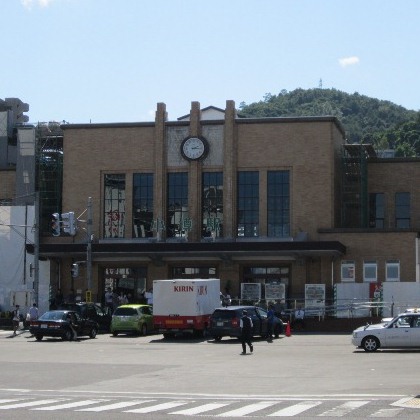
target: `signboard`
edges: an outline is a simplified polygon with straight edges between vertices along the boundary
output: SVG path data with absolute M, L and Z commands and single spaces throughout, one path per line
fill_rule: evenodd
M 285 299 L 285 284 L 279 283 L 267 283 L 269 284 L 265 284 L 265 299 L 268 300 L 276 300 Z
M 305 284 L 305 307 L 307 308 L 320 309 L 325 308 L 325 284 Z
M 261 296 L 261 284 L 259 283 L 242 283 L 241 286 L 241 299 L 244 300 L 256 301 L 260 300 Z

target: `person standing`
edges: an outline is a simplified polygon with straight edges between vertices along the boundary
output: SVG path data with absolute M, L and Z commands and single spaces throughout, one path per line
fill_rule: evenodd
M 304 318 L 305 314 L 304 310 L 300 307 L 295 312 L 295 321 L 294 326 L 295 328 L 299 326 L 302 329 L 306 328 L 305 327 Z
M 273 339 L 273 335 L 274 317 L 274 309 L 272 304 L 270 304 L 269 307 L 267 314 L 267 339 L 270 343 Z
M 113 310 L 113 293 L 111 288 L 109 286 L 105 294 L 105 305 L 110 308 L 112 314 Z
M 15 308 L 12 313 L 13 334 L 13 336 L 15 336 L 17 335 L 17 329 L 19 328 L 20 316 L 20 312 L 19 305 L 16 305 Z
M 241 354 L 245 355 L 246 353 L 246 345 L 250 346 L 249 347 L 250 352 L 253 353 L 252 334 L 253 330 L 253 326 L 252 319 L 248 316 L 247 311 L 248 310 L 243 310 L 241 320 L 240 318 L 241 338 L 242 352 Z
M 35 321 L 38 319 L 39 316 L 39 312 L 36 303 L 33 303 L 33 305 L 29 310 L 28 312 L 29 316 L 29 320 L 30 322 Z

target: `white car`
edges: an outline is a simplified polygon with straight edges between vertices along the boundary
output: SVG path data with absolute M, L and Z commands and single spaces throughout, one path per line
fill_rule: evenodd
M 359 348 L 363 348 L 366 352 L 371 352 L 375 351 L 379 348 L 405 348 L 416 347 L 420 348 L 420 313 L 404 313 L 398 315 L 388 322 L 360 327 L 353 331 L 352 340 L 352 344 Z

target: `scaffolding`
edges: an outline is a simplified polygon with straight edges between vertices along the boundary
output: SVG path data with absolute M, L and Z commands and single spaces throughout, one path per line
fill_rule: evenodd
M 51 215 L 56 212 L 61 213 L 62 207 L 63 160 L 63 132 L 58 122 L 50 122 L 48 123 L 38 123 L 36 130 L 36 148 L 37 179 L 36 181 L 40 197 L 40 233 L 43 237 L 51 235 L 50 227 Z
M 376 157 L 376 152 L 371 144 L 347 144 L 343 146 L 342 159 L 342 186 L 341 227 L 346 228 L 368 228 L 368 207 L 369 203 L 368 194 L 368 181 L 367 164 L 368 158 Z

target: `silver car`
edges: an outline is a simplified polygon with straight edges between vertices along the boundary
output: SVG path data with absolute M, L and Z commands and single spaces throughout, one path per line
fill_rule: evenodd
M 420 348 L 420 313 L 404 313 L 398 315 L 388 322 L 360 327 L 353 331 L 352 340 L 352 344 L 359 348 L 363 348 L 366 352 L 371 352 L 375 351 L 379 348 Z

